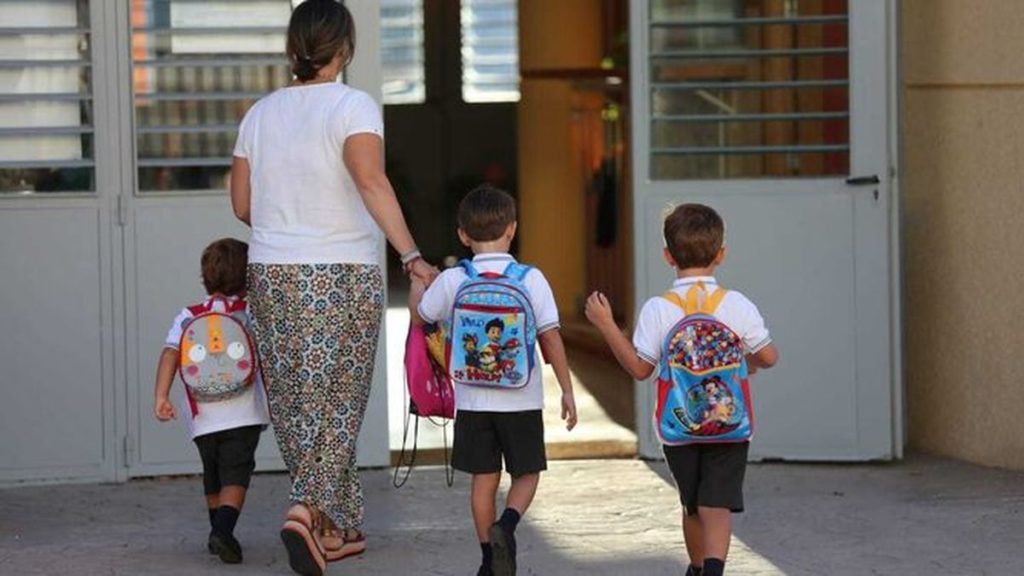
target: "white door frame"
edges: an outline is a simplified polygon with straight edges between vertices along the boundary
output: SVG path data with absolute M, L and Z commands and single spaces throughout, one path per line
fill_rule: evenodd
M 889 295 L 886 311 L 889 334 L 867 334 L 861 328 L 857 335 L 858 367 L 870 365 L 868 358 L 884 358 L 875 367 L 880 371 L 876 380 L 887 384 L 886 396 L 889 403 L 878 429 L 859 431 L 877 436 L 868 443 L 886 447 L 867 454 L 846 453 L 809 457 L 815 459 L 847 460 L 901 457 L 905 438 L 903 398 L 899 221 L 899 205 L 896 168 L 898 144 L 898 0 L 878 0 L 871 2 L 850 2 L 850 139 L 882 144 L 851 149 L 851 175 L 877 173 L 881 179 L 878 191 L 883 202 L 887 202 L 889 226 L 886 238 L 857 238 L 857 251 L 878 249 L 877 242 L 887 242 L 888 261 L 874 263 L 881 266 L 876 276 L 861 273 L 856 276 L 858 299 L 873 287 L 861 286 L 861 282 L 875 282 L 874 290 L 884 289 Z M 701 181 L 656 181 L 649 178 L 650 121 L 649 64 L 649 0 L 630 0 L 631 73 L 633 137 L 634 271 L 635 317 L 646 298 L 667 287 L 650 285 L 649 254 L 643 231 L 659 224 L 649 220 L 651 202 L 662 204 L 678 194 L 680 186 L 701 186 Z M 640 456 L 648 458 L 661 458 L 660 444 L 655 435 L 651 419 L 655 395 L 651 383 L 637 383 L 635 397 Z M 716 194 L 739 193 L 765 184 L 765 180 L 718 180 L 705 183 L 714 185 Z M 835 186 L 836 178 L 785 180 L 789 191 L 811 193 L 823 185 Z M 857 35 L 858 30 L 883 30 L 885 42 L 867 42 Z M 861 313 L 878 313 L 870 306 L 859 306 Z M 882 80 L 857 84 L 857 79 L 866 77 Z M 879 132 L 865 136 L 862 132 L 866 126 Z M 854 122 L 855 113 L 858 119 L 870 118 L 870 122 Z M 787 361 L 800 358 L 794 350 Z

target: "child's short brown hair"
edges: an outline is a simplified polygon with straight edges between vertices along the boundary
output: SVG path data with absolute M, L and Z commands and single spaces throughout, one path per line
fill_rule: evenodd
M 663 232 L 665 244 L 678 268 L 682 269 L 693 268 L 705 268 L 711 265 L 719 253 L 724 243 L 724 221 L 716 211 L 709 207 L 701 204 L 681 204 L 665 215 Z
M 515 222 L 517 217 L 515 201 L 511 195 L 504 191 L 488 184 L 484 184 L 472 190 L 462 200 L 457 211 L 457 225 L 471 239 L 478 242 L 487 242 L 496 240 L 504 234 L 509 225 Z
M 213 242 L 204 249 L 201 259 L 202 280 L 207 294 L 219 293 L 228 296 L 233 296 L 244 292 L 246 287 L 247 258 L 248 244 L 233 238 L 223 238 Z

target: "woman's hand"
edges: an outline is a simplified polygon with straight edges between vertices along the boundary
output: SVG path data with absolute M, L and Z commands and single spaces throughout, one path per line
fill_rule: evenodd
M 421 283 L 425 287 L 430 285 L 439 274 L 439 270 L 434 266 L 428 263 L 423 258 L 418 258 L 410 263 L 407 268 L 407 273 L 412 281 Z

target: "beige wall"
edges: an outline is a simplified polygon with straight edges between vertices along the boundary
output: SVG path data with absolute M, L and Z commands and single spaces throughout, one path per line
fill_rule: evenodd
M 1021 272 L 1024 256 L 1024 52 L 1024 4 L 1019 0 L 902 0 L 903 100 L 902 104 L 905 283 L 905 312 L 908 428 L 910 447 L 990 465 L 1024 469 L 1024 419 L 1018 415 L 1024 407 L 1024 331 L 1024 283 Z
M 601 0 L 562 0 L 547 2 L 521 0 L 519 4 L 520 34 L 520 66 L 524 73 L 519 110 L 518 136 L 521 258 L 541 269 L 548 278 L 563 316 L 575 314 L 577 301 L 585 289 L 584 242 L 584 186 L 581 160 L 573 149 L 572 111 L 574 98 L 569 81 L 556 79 L 530 79 L 531 71 L 597 67 L 601 58 Z

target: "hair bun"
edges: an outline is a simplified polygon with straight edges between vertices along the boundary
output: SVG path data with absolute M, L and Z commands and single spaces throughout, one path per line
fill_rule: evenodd
M 304 82 L 311 80 L 316 77 L 317 68 L 315 67 L 311 58 L 306 57 L 298 59 L 292 69 L 293 73 L 299 81 Z

